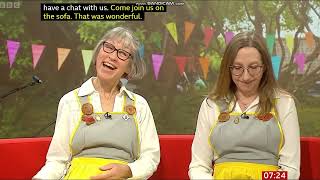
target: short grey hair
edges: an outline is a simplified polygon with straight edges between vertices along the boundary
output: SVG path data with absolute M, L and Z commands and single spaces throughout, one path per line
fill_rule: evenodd
M 124 47 L 128 48 L 132 50 L 131 54 L 132 60 L 130 63 L 131 66 L 130 69 L 127 79 L 142 79 L 143 77 L 146 73 L 146 65 L 144 61 L 139 52 L 140 43 L 138 39 L 134 36 L 132 31 L 126 28 L 120 27 L 116 27 L 107 32 L 100 40 L 96 46 L 93 51 L 92 61 L 95 66 L 96 62 L 96 59 L 104 41 L 115 39 L 119 40 L 124 42 Z

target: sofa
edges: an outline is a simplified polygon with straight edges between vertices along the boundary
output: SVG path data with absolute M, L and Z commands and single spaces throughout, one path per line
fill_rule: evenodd
M 45 157 L 52 137 L 40 137 L 38 138 L 27 138 L 5 139 L 0 139 L 0 179 L 29 179 L 38 172 L 45 162 Z M 161 160 L 157 170 L 151 178 L 151 179 L 156 180 L 188 179 L 188 168 L 191 158 L 191 146 L 193 138 L 193 135 L 160 135 L 161 156 Z M 300 179 L 312 180 L 320 180 L 320 137 L 301 137 L 301 174 Z

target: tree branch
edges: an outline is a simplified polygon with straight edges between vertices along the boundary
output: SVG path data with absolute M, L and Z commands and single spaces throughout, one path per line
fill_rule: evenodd
M 278 11 L 277 10 L 275 18 L 276 22 L 276 27 L 277 31 L 278 39 L 281 49 L 281 55 L 280 68 L 280 70 L 283 64 L 286 53 L 285 48 L 280 35 L 281 30 L 280 23 L 280 16 L 281 14 L 284 10 L 286 6 L 286 4 L 284 4 L 284 5 L 280 7 Z M 279 80 L 281 77 L 281 72 L 279 75 Z
M 255 23 L 251 17 L 246 3 L 246 0 L 243 0 L 243 2 L 247 16 L 248 16 L 249 22 L 250 20 L 253 25 Z

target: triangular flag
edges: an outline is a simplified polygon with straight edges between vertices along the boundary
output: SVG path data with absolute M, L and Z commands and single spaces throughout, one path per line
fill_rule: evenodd
M 185 72 L 185 66 L 187 61 L 187 57 L 183 56 L 177 56 L 175 57 L 176 63 L 178 66 L 178 68 L 180 75 L 183 75 L 183 72 Z
M 58 71 L 59 71 L 62 65 L 66 59 L 66 58 L 70 52 L 71 49 L 61 48 L 57 48 L 58 60 Z
M 270 55 L 272 56 L 274 44 L 275 42 L 275 35 L 273 34 L 267 34 L 266 39 L 267 47 Z
M 17 52 L 20 46 L 20 42 L 15 41 L 7 40 L 7 47 L 8 55 L 8 59 L 10 66 L 11 69 L 13 63 L 14 63 Z
M 33 65 L 33 69 L 35 69 L 37 65 L 41 55 L 45 47 L 45 45 L 32 44 L 32 49 Z
M 214 59 L 216 58 L 212 59 L 210 65 L 210 69 L 215 71 L 219 71 L 220 69 L 221 60 L 219 59 Z
M 204 43 L 206 47 L 208 47 L 213 35 L 214 31 L 215 30 L 211 27 L 205 27 L 203 31 L 204 31 Z
M 205 84 L 205 83 L 200 77 L 199 79 L 195 81 L 195 86 L 197 90 L 203 89 L 207 87 Z
M 313 33 L 311 32 L 306 32 L 305 35 L 306 43 L 309 48 L 312 48 L 314 44 L 314 40 Z
M 225 41 L 226 45 L 231 41 L 234 36 L 234 33 L 230 31 L 226 32 L 225 33 Z
M 184 37 L 184 41 L 185 45 L 190 36 L 195 26 L 195 24 L 191 22 L 187 21 L 185 21 L 184 24 L 185 30 Z
M 85 70 L 85 74 L 87 74 L 90 66 L 91 64 L 93 52 L 92 50 L 82 50 L 83 61 L 84 63 Z
M 279 76 L 280 69 L 281 57 L 279 56 L 272 56 L 272 62 L 273 72 L 276 80 L 278 80 Z
M 144 55 L 144 46 L 142 43 L 139 47 L 139 54 L 142 59 L 143 59 Z
M 176 43 L 177 45 L 178 43 L 178 39 L 177 32 L 176 23 L 172 22 L 171 23 L 167 23 L 166 26 L 169 32 Z
M 161 39 L 162 35 L 158 32 L 152 32 L 150 36 L 150 38 L 151 42 L 155 43 L 158 48 L 161 49 Z
M 285 39 L 286 41 L 286 43 L 290 53 L 292 53 L 293 48 L 294 44 L 294 40 L 293 35 L 288 35 L 290 34 L 286 35 Z
M 199 62 L 201 66 L 203 73 L 205 81 L 207 78 L 207 76 L 209 68 L 209 61 L 207 57 L 200 57 L 199 60 Z
M 304 72 L 305 58 L 305 54 L 303 53 L 296 53 L 294 56 L 295 60 L 294 61 L 298 66 L 298 71 L 299 73 L 303 73 Z
M 163 61 L 163 57 L 165 57 L 161 54 L 152 54 L 152 58 L 154 73 L 156 81 L 158 78 L 159 71 Z

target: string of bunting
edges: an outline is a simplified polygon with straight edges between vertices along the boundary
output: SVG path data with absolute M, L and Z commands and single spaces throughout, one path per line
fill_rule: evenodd
M 196 57 L 178 56 L 174 56 L 180 76 L 186 76 L 185 71 L 186 64 L 188 64 L 188 61 L 197 59 L 200 65 L 202 72 L 203 79 L 207 79 L 209 68 L 213 70 L 218 70 L 220 65 L 220 61 L 211 59 L 208 57 Z M 272 57 L 272 64 L 274 74 L 277 80 L 280 72 L 281 56 L 272 56 L 275 43 L 275 34 L 266 34 L 266 41 L 267 47 L 269 52 Z M 18 51 L 20 47 L 20 42 L 12 40 L 7 40 L 7 46 L 8 62 L 11 69 L 16 59 Z M 32 44 L 32 57 L 33 69 L 36 69 L 36 67 L 41 58 L 41 56 L 45 50 L 46 46 L 42 44 Z M 157 81 L 160 72 L 161 66 L 164 60 L 164 54 L 154 53 L 151 56 L 153 68 L 154 76 Z M 67 48 L 57 48 L 57 66 L 58 72 L 66 60 L 71 50 Z M 306 59 L 305 53 L 301 52 L 296 52 L 294 55 L 294 61 L 297 65 L 299 73 L 303 73 Z M 85 72 L 87 74 L 91 64 L 93 50 L 81 50 Z M 188 21 L 184 21 L 184 45 L 189 40 L 195 27 L 195 23 Z M 204 27 L 203 30 L 204 36 L 203 43 L 207 49 L 208 48 L 214 34 L 215 30 L 211 27 Z M 170 22 L 164 25 L 169 32 L 175 43 L 178 45 L 179 43 L 177 31 L 177 27 L 175 22 Z M 306 32 L 305 35 L 306 43 L 308 48 L 312 48 L 314 45 L 314 38 L 312 32 Z M 286 44 L 290 54 L 292 52 L 293 46 L 293 36 L 289 34 L 285 37 Z M 228 44 L 233 38 L 235 33 L 231 31 L 227 31 L 224 33 L 225 37 L 225 43 Z M 161 35 L 155 33 L 152 37 L 157 46 L 157 47 L 161 48 Z M 139 48 L 139 53 L 142 58 L 144 55 L 144 45 L 142 44 Z M 193 72 L 195 72 L 194 63 L 193 61 L 188 68 Z

